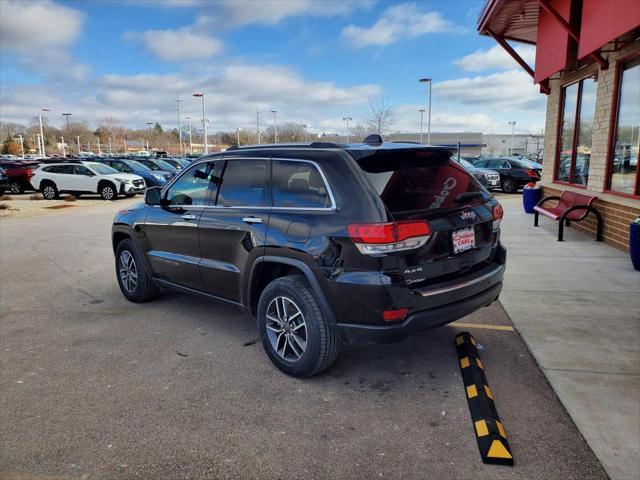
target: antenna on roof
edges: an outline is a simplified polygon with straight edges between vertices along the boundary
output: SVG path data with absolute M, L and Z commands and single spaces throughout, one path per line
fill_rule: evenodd
M 381 136 L 377 134 L 371 134 L 366 137 L 363 141 L 363 143 L 368 145 L 375 146 L 380 145 L 384 142 Z

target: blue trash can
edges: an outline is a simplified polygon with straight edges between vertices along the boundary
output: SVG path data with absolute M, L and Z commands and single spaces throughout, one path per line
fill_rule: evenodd
M 523 203 L 524 209 L 526 213 L 530 214 L 534 213 L 534 208 L 541 198 L 541 188 L 529 188 L 525 187 L 523 190 Z
M 631 260 L 635 270 L 640 271 L 640 223 L 634 222 L 630 224 L 629 241 L 629 249 Z

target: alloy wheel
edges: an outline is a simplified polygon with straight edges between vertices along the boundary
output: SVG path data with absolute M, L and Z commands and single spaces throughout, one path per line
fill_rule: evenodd
M 22 193 L 22 188 L 20 184 L 16 182 L 14 182 L 10 184 L 10 191 L 14 194 L 18 194 Z
M 307 327 L 304 316 L 301 310 L 295 302 L 288 297 L 278 296 L 269 303 L 266 314 L 266 332 L 272 347 L 281 358 L 290 361 L 297 361 L 303 356 L 306 350 L 307 342 Z
M 133 255 L 128 250 L 124 250 L 120 253 L 119 260 L 119 273 L 122 285 L 128 293 L 133 293 L 136 288 L 138 280 L 137 267 Z
M 56 194 L 55 188 L 50 185 L 48 185 L 44 187 L 43 192 L 42 191 L 43 195 L 46 199 L 51 199 L 55 198 Z
M 102 190 L 102 194 L 103 198 L 107 200 L 111 200 L 114 196 L 114 192 L 112 187 L 108 186 L 104 186 Z

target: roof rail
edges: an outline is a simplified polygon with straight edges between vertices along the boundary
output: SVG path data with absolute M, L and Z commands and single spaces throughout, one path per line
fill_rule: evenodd
M 309 147 L 318 148 L 343 148 L 346 146 L 345 145 L 332 142 L 312 142 Z

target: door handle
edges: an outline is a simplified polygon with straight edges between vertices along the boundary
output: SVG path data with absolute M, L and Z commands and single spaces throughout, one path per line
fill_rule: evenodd
M 182 219 L 187 220 L 196 220 L 197 218 L 197 216 L 192 214 L 184 214 L 183 216 L 182 214 Z
M 263 221 L 263 219 L 258 217 L 244 217 L 242 218 L 243 222 L 251 224 L 254 223 L 262 223 Z

